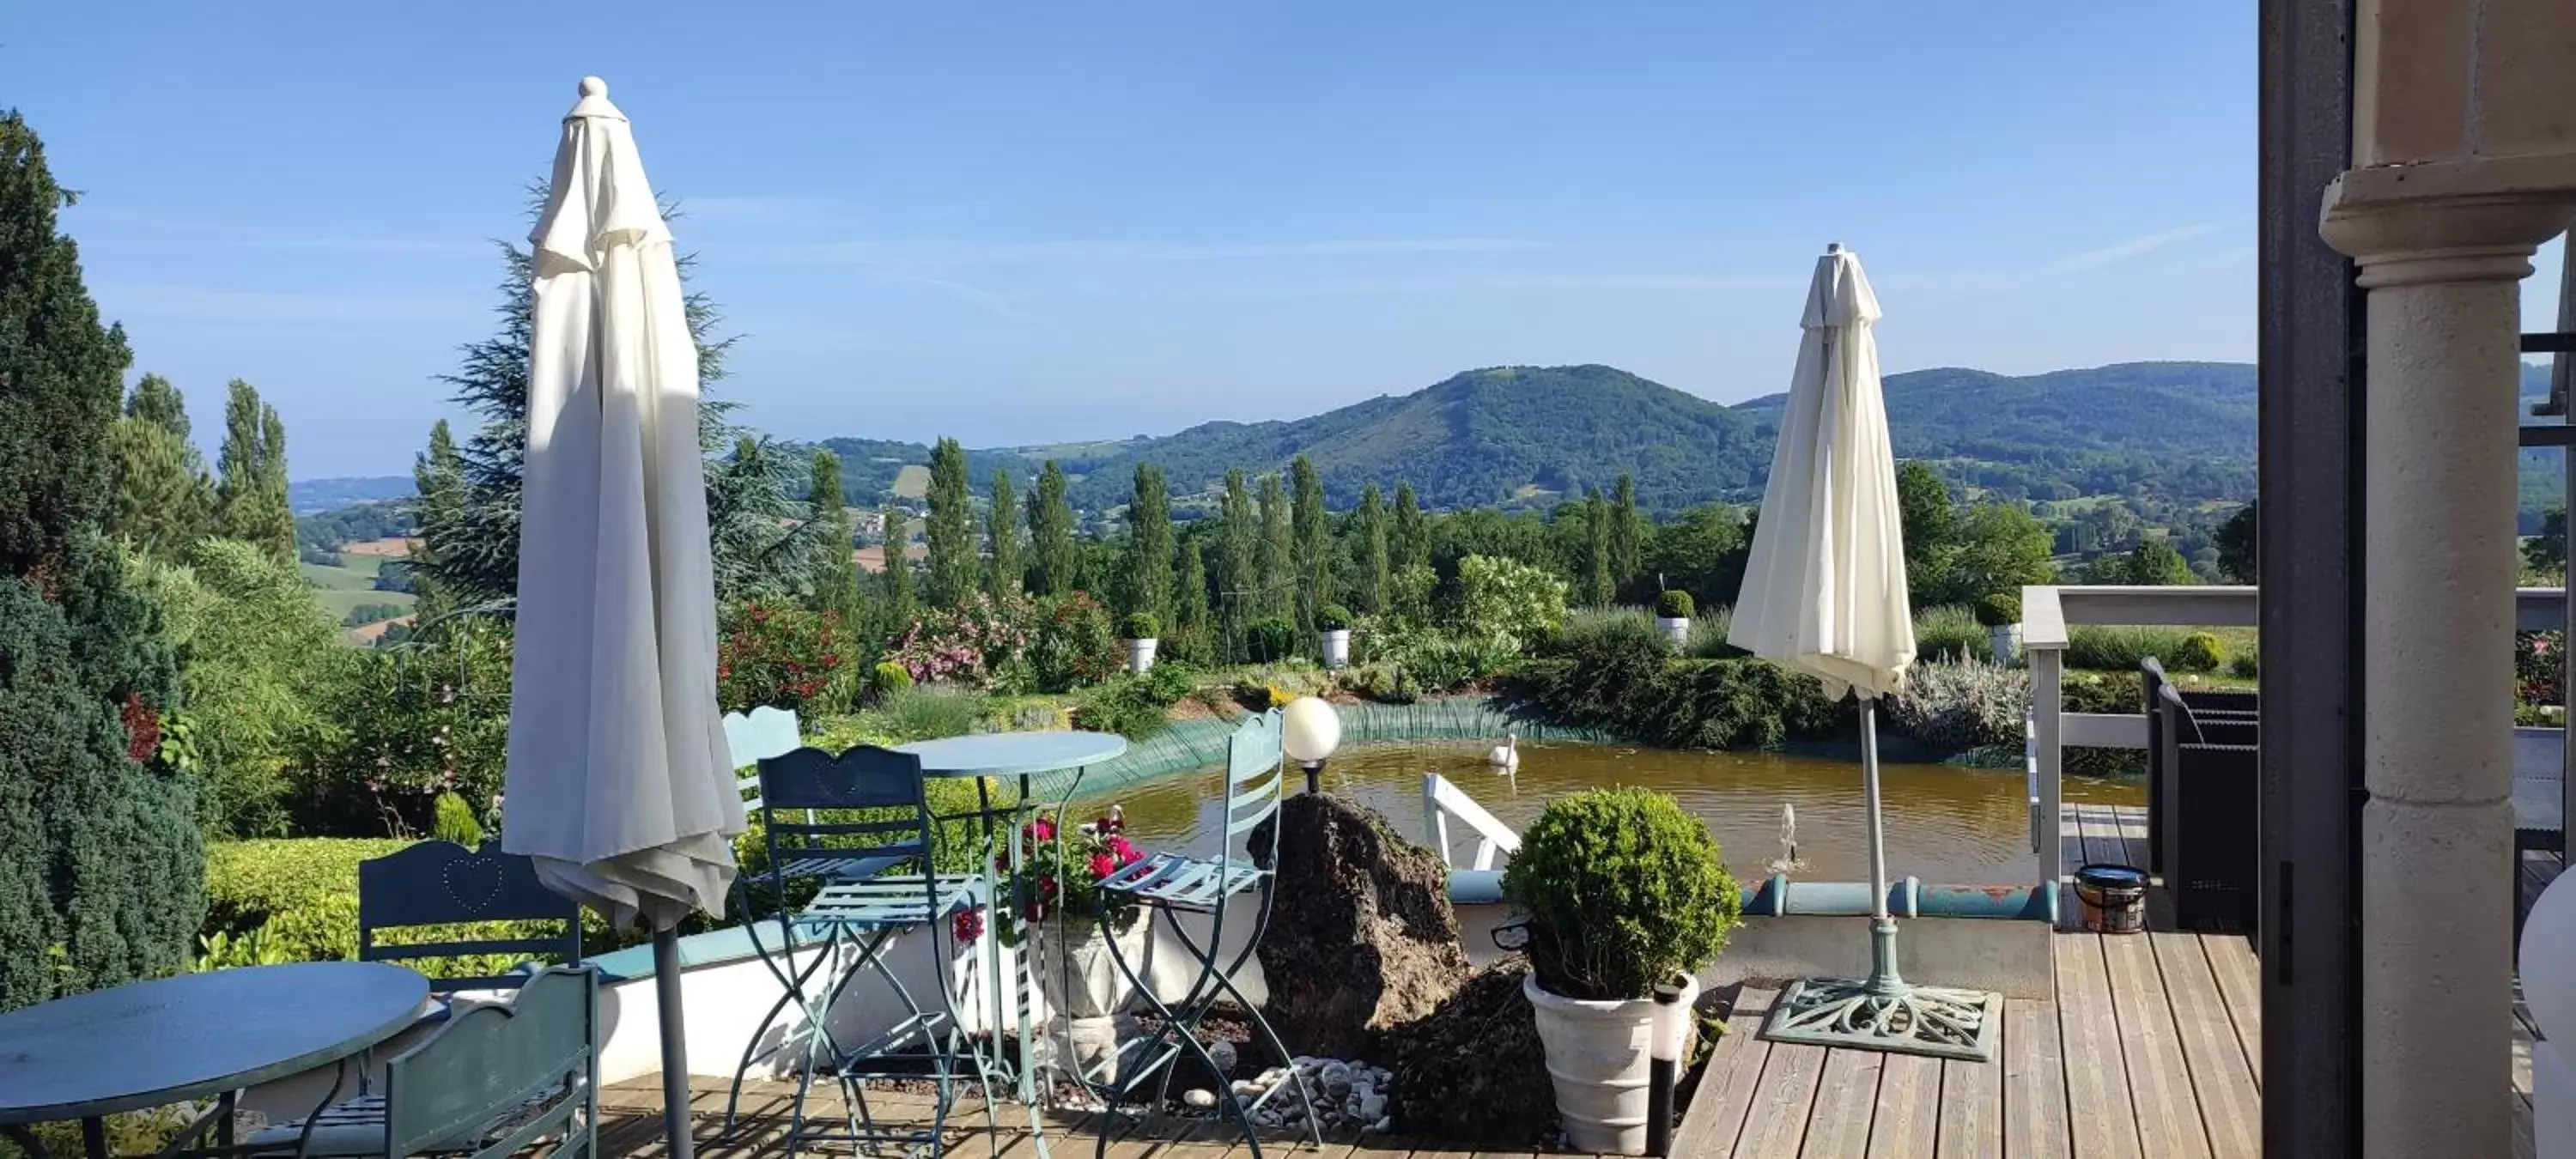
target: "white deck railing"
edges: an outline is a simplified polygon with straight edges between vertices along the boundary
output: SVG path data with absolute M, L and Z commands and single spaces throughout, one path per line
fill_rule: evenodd
M 1459 868 L 1451 850 L 1451 821 L 1455 821 L 1467 827 L 1477 840 L 1469 869 L 1492 870 L 1500 858 L 1518 852 L 1519 835 L 1438 773 L 1426 772 L 1423 790 L 1425 830 L 1446 867 Z
M 2039 857 L 2041 885 L 2062 881 L 2062 751 L 2067 746 L 2142 749 L 2148 744 L 2145 715 L 2063 712 L 2064 655 L 2072 627 L 2079 625 L 2221 627 L 2255 626 L 2258 622 L 2258 589 L 2253 586 L 2032 586 L 2023 588 L 2023 645 L 2031 677 L 2031 711 L 2027 731 L 2026 773 L 2029 783 L 2034 852 Z M 2516 591 L 2516 631 L 2557 631 L 2567 627 L 2565 592 L 2555 588 L 2523 588 Z M 2535 755 L 2530 769 L 2517 759 L 2517 782 L 2545 776 L 2561 787 L 2576 780 L 2565 776 L 2566 745 L 2518 744 Z

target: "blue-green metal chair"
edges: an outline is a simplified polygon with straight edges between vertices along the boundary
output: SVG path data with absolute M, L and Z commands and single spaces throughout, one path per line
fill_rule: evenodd
M 598 974 L 593 969 L 556 967 L 529 976 L 508 1002 L 458 1007 L 430 1037 L 388 1062 L 384 1095 L 329 1109 L 316 1117 L 277 1125 L 249 1138 L 242 1150 L 250 1155 L 367 1156 L 463 1155 L 471 1159 L 500 1159 L 546 1141 L 556 1142 L 552 1155 L 589 1159 L 597 1155 L 598 1106 L 596 1084 Z
M 1261 866 L 1276 864 L 1277 823 L 1285 772 L 1280 712 L 1273 710 L 1246 720 L 1229 736 L 1223 798 L 1224 832 L 1214 858 L 1192 858 L 1169 853 L 1151 854 L 1102 881 L 1102 891 L 1134 899 L 1148 915 L 1160 914 L 1173 941 L 1199 965 L 1198 973 L 1180 1002 L 1166 1004 L 1121 952 L 1104 905 L 1103 931 L 1116 966 L 1159 1017 L 1159 1026 L 1135 1051 L 1120 1051 L 1079 1077 L 1112 1111 L 1101 1116 L 1097 1153 L 1105 1156 L 1117 1130 L 1117 1108 L 1153 1084 L 1149 1112 L 1166 1104 L 1176 1062 L 1184 1056 L 1196 1059 L 1212 1076 L 1224 1077 L 1195 1031 L 1215 1002 L 1229 996 L 1246 1015 L 1275 1058 L 1293 1058 L 1255 1004 L 1245 999 L 1233 977 L 1254 956 L 1271 914 L 1277 874 Z M 1252 1159 L 1262 1151 L 1251 1116 L 1282 1091 L 1294 1089 L 1313 1143 L 1321 1145 L 1320 1125 L 1303 1074 L 1291 1066 L 1291 1082 L 1277 1084 L 1250 1104 L 1221 1091 L 1218 1099 L 1242 1128 Z M 1253 934 L 1229 960 L 1224 953 L 1229 901 L 1257 895 L 1250 919 Z M 1212 928 L 1205 943 L 1194 940 L 1178 919 L 1185 914 L 1207 916 Z M 1117 1065 L 1115 1081 L 1100 1082 L 1094 1075 Z
M 918 756 L 864 745 L 837 756 L 806 747 L 760 762 L 760 818 L 769 865 L 760 877 L 777 912 L 750 916 L 745 928 L 782 991 L 747 1044 L 729 1094 L 725 1132 L 735 1127 L 742 1085 L 772 1028 L 791 1005 L 803 1017 L 797 1087 L 785 1147 L 791 1157 L 806 1143 L 937 1148 L 961 1077 L 985 1083 L 990 1069 L 954 1014 L 949 919 L 976 903 L 977 877 L 935 872 L 933 830 Z M 863 1044 L 842 1044 L 830 1028 L 830 1010 L 856 980 L 873 973 L 901 1003 L 903 1017 Z M 874 1078 L 929 1079 L 936 1087 L 934 1114 L 928 1126 L 879 1125 L 867 1107 L 864 1081 Z M 927 930 L 940 993 L 929 1006 L 917 999 L 886 961 L 885 952 L 896 935 L 913 930 Z M 818 1130 L 805 1116 L 814 1079 L 827 1072 L 836 1081 L 847 1109 L 843 1130 Z M 775 944 L 762 940 L 761 927 L 775 922 Z M 790 1049 L 784 1038 L 769 1055 Z

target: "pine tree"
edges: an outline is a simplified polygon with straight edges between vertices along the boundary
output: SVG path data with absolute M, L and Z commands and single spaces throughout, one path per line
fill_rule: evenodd
M 1610 562 L 1614 586 L 1623 587 L 1635 579 L 1642 569 L 1642 556 L 1646 525 L 1638 507 L 1633 475 L 1623 473 L 1618 477 L 1615 493 L 1615 504 L 1609 529 Z
M 1030 528 L 1036 556 L 1039 593 L 1047 595 L 1063 595 L 1078 589 L 1080 561 L 1072 510 L 1069 501 L 1067 476 L 1055 460 L 1046 461 L 1030 500 Z
M 1587 558 L 1583 590 L 1588 603 L 1605 608 L 1616 599 L 1615 583 L 1612 576 L 1612 558 L 1609 538 L 1610 508 L 1596 487 L 1589 494 L 1585 503 L 1586 539 Z
M 115 503 L 109 526 L 148 557 L 167 562 L 179 560 L 207 532 L 213 494 L 201 457 L 189 439 L 190 423 L 178 390 L 161 376 L 146 374 L 127 398 L 124 416 L 112 423 L 111 442 Z
M 1183 549 L 1174 616 L 1174 636 L 1179 645 L 1177 650 L 1184 659 L 1209 660 L 1209 635 L 1213 627 L 1209 605 L 1208 582 L 1201 537 L 1192 535 Z
M 914 589 L 906 515 L 897 507 L 889 503 L 882 511 L 883 527 L 884 583 L 887 607 L 885 634 L 889 637 L 898 634 L 910 626 L 918 610 Z
M 282 421 L 272 407 L 263 404 L 252 384 L 235 378 L 228 385 L 224 438 L 219 452 L 217 490 L 218 520 L 223 536 L 256 544 L 279 558 L 292 559 L 295 553 L 293 515 L 286 496 L 284 434 Z
M 130 354 L 121 328 L 104 326 L 84 285 L 76 245 L 58 232 L 57 209 L 72 199 L 51 179 L 39 140 L 16 112 L 0 113 L 0 947 L 0 1011 L 71 993 L 184 970 L 206 908 L 195 776 L 157 761 L 160 715 L 176 706 L 177 668 L 158 631 L 159 609 L 129 581 L 119 554 L 104 540 L 114 500 L 109 449 Z
M 465 501 L 465 482 L 461 460 L 448 421 L 442 418 L 434 422 L 425 451 L 416 456 L 413 473 L 416 493 L 416 521 L 419 526 L 454 526 Z M 411 566 L 415 596 L 415 628 L 429 623 L 454 608 L 454 602 L 441 579 L 434 547 L 425 536 L 413 539 L 407 559 Z
M 987 578 L 987 590 L 997 600 L 1019 595 L 1023 587 L 1025 572 L 1019 525 L 1020 510 L 1007 470 L 997 469 L 992 478 L 987 518 L 987 536 L 990 546 L 990 567 Z
M 1352 522 L 1353 555 L 1357 564 L 1354 597 L 1360 611 L 1370 615 L 1384 612 L 1389 575 L 1389 546 L 1384 506 L 1378 485 L 1373 481 L 1365 485 Z
M 979 589 L 979 560 L 975 548 L 970 485 L 963 446 L 954 438 L 940 438 L 932 452 L 927 497 L 929 511 L 926 527 L 928 578 L 924 595 L 930 607 L 953 608 L 963 603 Z
M 1226 475 L 1223 509 L 1222 571 L 1219 579 L 1228 659 L 1233 658 L 1233 648 L 1242 638 L 1245 627 L 1261 610 L 1256 572 L 1259 525 L 1246 477 L 1241 469 L 1230 469 Z
M 1134 472 L 1133 491 L 1128 514 L 1130 559 L 1130 611 L 1150 614 L 1159 622 L 1172 620 L 1173 571 L 1173 531 L 1164 476 L 1159 466 L 1140 462 Z
M 181 392 L 167 379 L 157 374 L 145 373 L 127 397 L 124 415 L 156 425 L 185 440 L 191 436 L 192 426 Z
M 1258 549 L 1256 590 L 1261 593 L 1261 611 L 1265 618 L 1293 619 L 1297 617 L 1295 594 L 1298 584 L 1293 518 L 1280 476 L 1274 473 L 1262 476 L 1259 494 L 1262 533 Z
M 842 485 L 841 463 L 838 454 L 827 448 L 818 448 L 813 455 L 807 499 L 815 548 L 809 605 L 817 612 L 838 615 L 844 624 L 855 624 L 863 608 L 857 566 L 852 553 L 854 535 Z
M 1409 481 L 1400 480 L 1396 489 L 1390 538 L 1391 570 L 1399 572 L 1407 568 L 1430 565 L 1430 546 L 1427 522 L 1417 503 L 1415 492 Z
M 1294 497 L 1292 522 L 1295 541 L 1299 596 L 1297 611 L 1301 631 L 1314 631 L 1318 607 L 1337 601 L 1333 546 L 1323 490 L 1311 461 L 1302 453 L 1293 460 Z

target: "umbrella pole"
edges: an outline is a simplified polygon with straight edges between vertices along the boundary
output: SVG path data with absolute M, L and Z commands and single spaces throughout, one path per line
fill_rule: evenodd
M 665 1155 L 670 1159 L 694 1159 L 694 1140 L 691 1132 L 690 1101 L 690 1076 L 687 1062 L 677 928 L 658 929 L 652 938 L 667 1138 Z
M 1814 978 L 1794 980 L 1774 1003 L 1760 1036 L 1772 1041 L 1897 1052 L 1982 1062 L 1994 1060 L 2003 1007 L 2003 997 L 1991 992 L 1910 985 L 1897 970 L 1895 921 L 1889 905 L 1875 699 L 1863 697 L 1860 704 L 1862 760 L 1867 815 L 1865 821 L 1872 894 L 1872 969 L 1867 980 Z

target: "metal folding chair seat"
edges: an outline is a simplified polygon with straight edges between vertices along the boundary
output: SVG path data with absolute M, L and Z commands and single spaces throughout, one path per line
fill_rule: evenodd
M 1223 1075 L 1195 1031 L 1216 1002 L 1230 997 L 1277 1059 L 1293 1058 L 1257 1006 L 1245 998 L 1233 977 L 1254 955 L 1270 916 L 1277 875 L 1261 866 L 1275 864 L 1278 838 L 1277 814 L 1285 775 L 1280 712 L 1274 710 L 1246 720 L 1228 739 L 1224 834 L 1213 859 L 1154 854 L 1102 880 L 1103 893 L 1126 896 L 1164 920 L 1172 942 L 1200 968 L 1180 1002 L 1165 1003 L 1120 951 L 1104 905 L 1103 926 L 1112 961 L 1159 1018 L 1157 1029 L 1135 1051 L 1122 1051 L 1076 1077 L 1099 1096 L 1108 1113 L 1101 1114 L 1097 1153 L 1105 1157 L 1123 1113 L 1118 1108 L 1152 1085 L 1151 1110 L 1166 1104 L 1177 1061 L 1193 1057 L 1212 1075 Z M 1220 1102 L 1241 1128 L 1251 1159 L 1259 1159 L 1261 1147 L 1251 1116 L 1270 1100 L 1292 1090 L 1302 1107 L 1311 1142 L 1321 1147 L 1320 1125 L 1304 1075 L 1291 1067 L 1291 1081 L 1274 1085 L 1252 1104 L 1221 1094 Z M 1223 948 L 1231 899 L 1252 897 L 1252 936 L 1228 959 Z M 1202 944 L 1177 920 L 1180 914 L 1206 915 L 1212 930 Z M 1114 1081 L 1101 1078 L 1112 1065 L 1118 1067 Z
M 862 746 L 835 756 L 808 747 L 760 761 L 760 817 L 770 867 L 760 876 L 782 909 L 771 915 L 749 914 L 745 929 L 782 991 L 744 1048 L 728 1101 L 725 1130 L 729 1135 L 736 1121 L 742 1087 L 757 1057 L 790 1055 L 796 1062 L 797 1085 L 785 1148 L 791 1157 L 806 1143 L 938 1149 L 960 1078 L 986 1085 L 989 1066 L 955 1018 L 948 919 L 981 902 L 978 877 L 938 873 L 933 866 L 933 830 L 917 756 Z M 902 1005 L 899 1018 L 864 1042 L 844 1043 L 831 1027 L 830 1010 L 865 976 L 881 982 Z M 884 1076 L 930 1080 L 937 1090 L 932 1120 L 927 1124 L 880 1124 L 868 1108 L 863 1080 Z M 940 994 L 928 1004 L 917 998 L 886 960 L 895 936 L 913 930 L 929 930 Z M 816 1126 L 806 1115 L 813 1083 L 825 1075 L 837 1084 L 848 1112 L 837 1128 Z M 792 1005 L 804 1025 L 764 1051 L 764 1041 Z M 804 903 L 786 909 L 801 883 L 815 888 Z

